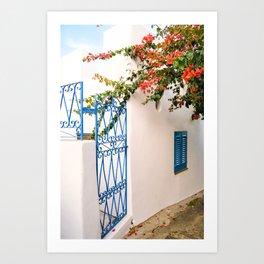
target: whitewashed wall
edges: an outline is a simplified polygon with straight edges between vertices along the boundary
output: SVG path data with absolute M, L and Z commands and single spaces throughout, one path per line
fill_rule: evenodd
M 157 111 L 154 102 L 143 106 L 144 96 L 139 90 L 130 100 L 128 104 L 128 159 L 130 187 L 130 205 L 132 209 L 132 214 L 135 224 L 140 223 L 163 208 L 179 201 L 203 189 L 204 184 L 203 179 L 203 121 L 191 121 L 191 109 L 184 108 L 172 113 L 168 111 L 170 105 L 168 100 L 169 92 L 162 98 L 160 111 Z M 112 49 L 117 49 L 129 45 L 139 43 L 145 35 L 149 33 L 143 26 L 133 26 L 129 27 L 121 26 L 117 26 L 105 32 L 104 43 L 105 50 Z M 182 172 L 178 174 L 174 175 L 174 131 L 188 130 L 188 170 Z M 120 61 L 111 61 L 111 68 L 116 70 L 115 77 L 118 80 L 117 72 L 124 72 L 124 64 Z
M 94 141 L 62 141 L 61 142 L 61 239 L 93 239 L 100 238 L 100 230 L 98 197 L 96 184 L 95 145 Z
M 140 223 L 163 208 L 179 201 L 203 189 L 204 184 L 203 177 L 203 121 L 191 121 L 191 110 L 183 108 L 172 113 L 168 112 L 169 102 L 166 97 L 170 97 L 167 91 L 161 101 L 161 110 L 157 111 L 154 103 L 143 106 L 144 95 L 139 91 L 133 95 L 128 104 L 128 205 L 128 213 L 131 214 L 135 224 Z M 75 61 L 71 61 L 71 68 L 76 62 L 78 72 L 75 73 L 76 81 L 83 80 L 85 84 L 86 94 L 90 94 L 104 90 L 102 85 L 90 80 L 92 75 L 97 72 L 112 79 L 119 79 L 119 77 L 126 74 L 127 64 L 131 61 L 127 58 L 117 57 L 109 61 L 93 62 L 89 64 L 81 62 L 76 56 Z M 148 30 L 141 26 L 123 26 L 119 25 L 109 29 L 104 35 L 104 51 L 112 50 L 140 42 L 143 36 L 149 33 Z M 178 174 L 174 175 L 174 131 L 188 130 L 188 170 L 182 172 Z M 65 70 L 62 73 L 62 81 L 67 82 L 71 73 L 70 69 L 67 74 Z M 85 55 L 85 51 L 76 51 L 75 56 Z M 62 61 L 63 65 L 69 63 L 65 55 Z M 62 69 L 67 69 L 64 65 Z
M 203 121 L 191 121 L 189 111 L 184 111 L 172 113 L 168 113 L 168 102 L 164 97 L 162 100 L 162 108 L 160 112 L 156 111 L 154 103 L 149 104 L 145 106 L 141 105 L 142 98 L 139 93 L 134 95 L 128 105 L 128 115 L 129 133 L 128 137 L 129 151 L 129 171 L 131 178 L 133 217 L 136 223 L 142 222 L 150 216 L 167 206 L 175 203 L 203 189 Z M 182 172 L 178 174 L 174 175 L 174 131 L 178 131 L 184 130 L 188 130 L 188 170 Z

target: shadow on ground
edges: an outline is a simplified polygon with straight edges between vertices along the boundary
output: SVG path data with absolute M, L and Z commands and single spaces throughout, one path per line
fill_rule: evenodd
M 202 191 L 178 203 L 168 207 L 162 210 L 144 222 L 136 226 L 132 227 L 128 233 L 124 237 L 124 239 L 204 239 L 204 195 L 203 191 Z

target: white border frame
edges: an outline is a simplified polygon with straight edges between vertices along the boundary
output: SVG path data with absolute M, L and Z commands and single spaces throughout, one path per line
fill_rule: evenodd
M 163 252 L 217 252 L 217 13 L 215 12 L 48 12 L 47 17 L 47 71 L 48 75 L 47 88 L 47 184 L 47 210 L 48 214 L 47 223 L 47 252 Z M 60 136 L 58 123 L 59 117 L 59 111 L 56 111 L 59 100 L 59 95 L 54 88 L 60 86 L 59 80 L 60 72 L 60 26 L 64 24 L 72 25 L 105 24 L 120 24 L 120 20 L 124 24 L 205 24 L 205 100 L 204 161 L 205 218 L 204 240 L 121 240 L 96 240 L 60 239 L 60 153 L 59 140 Z

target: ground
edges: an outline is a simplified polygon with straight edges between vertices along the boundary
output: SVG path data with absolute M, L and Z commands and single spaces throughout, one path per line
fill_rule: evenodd
M 203 191 L 202 191 L 178 203 L 168 207 L 162 210 L 142 223 L 136 226 L 132 227 L 128 233 L 124 237 L 124 239 L 204 239 L 204 195 Z

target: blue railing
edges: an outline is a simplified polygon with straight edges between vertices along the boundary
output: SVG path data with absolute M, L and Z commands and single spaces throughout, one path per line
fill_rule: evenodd
M 80 137 L 82 140 L 84 131 L 83 127 L 83 82 L 77 82 L 75 83 L 68 84 L 60 86 L 60 95 L 61 93 L 60 102 L 60 120 L 61 138 L 75 138 Z

